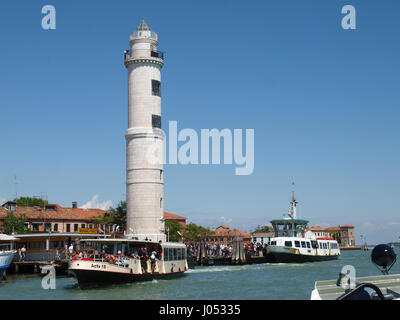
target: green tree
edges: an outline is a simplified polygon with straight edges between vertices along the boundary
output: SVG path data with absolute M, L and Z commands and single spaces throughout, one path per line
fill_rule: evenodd
M 116 225 L 120 226 L 121 230 L 124 230 L 126 223 L 126 201 L 120 201 L 117 207 L 115 208 L 111 208 L 105 213 L 103 217 L 95 218 L 91 219 L 91 222 L 96 224 L 105 225 L 112 225 L 116 224 Z
M 189 224 L 187 224 L 184 232 L 184 236 L 185 240 L 189 241 L 193 241 L 200 240 L 206 238 L 210 236 L 212 232 L 208 229 L 190 222 Z
M 14 199 L 15 203 L 16 201 L 17 206 L 26 206 L 30 207 L 37 206 L 43 206 L 45 205 L 45 201 L 44 200 L 40 198 L 26 197 L 19 197 L 18 199 Z
M 263 226 L 259 225 L 257 227 L 252 233 L 266 233 L 274 231 L 272 230 L 274 229 L 270 226 L 266 225 Z
M 171 220 L 166 220 L 165 223 L 165 233 L 168 237 L 168 240 L 173 242 L 177 242 L 181 240 L 182 238 L 182 236 L 178 233 L 179 231 L 182 235 L 184 227 L 182 225 L 175 221 Z
M 29 228 L 25 226 L 25 224 L 28 220 L 26 216 L 25 215 L 17 216 L 12 212 L 9 212 L 6 216 L 3 224 L 1 227 L 1 232 L 5 233 L 6 234 L 13 234 L 11 233 L 21 234 L 30 233 L 30 232 Z

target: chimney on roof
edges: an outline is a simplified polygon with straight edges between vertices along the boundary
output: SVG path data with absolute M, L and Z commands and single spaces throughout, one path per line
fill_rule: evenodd
M 75 201 L 73 202 L 72 203 L 72 208 L 77 208 L 77 202 Z

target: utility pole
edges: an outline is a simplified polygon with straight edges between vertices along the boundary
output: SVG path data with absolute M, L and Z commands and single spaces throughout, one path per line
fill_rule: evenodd
M 15 199 L 17 202 L 18 198 L 18 186 L 17 188 L 18 184 L 17 181 L 17 177 L 15 174 L 14 176 L 15 192 Z

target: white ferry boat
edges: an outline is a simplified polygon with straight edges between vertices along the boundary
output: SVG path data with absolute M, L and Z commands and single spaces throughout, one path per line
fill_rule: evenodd
M 267 261 L 280 263 L 297 262 L 307 262 L 337 259 L 340 254 L 340 250 L 337 241 L 329 237 L 315 237 L 311 231 L 306 231 L 308 222 L 307 220 L 297 219 L 296 210 L 297 201 L 295 199 L 293 190 L 292 197 L 291 206 L 287 217 L 271 221 L 275 235 L 269 242 L 268 250 Z
M 2 277 L 6 270 L 10 265 L 17 251 L 13 249 L 13 241 L 17 239 L 16 238 L 4 234 L 0 234 L 0 278 Z
M 188 270 L 186 246 L 182 243 L 175 243 L 169 242 L 163 243 L 125 239 L 84 239 L 79 242 L 81 242 L 83 255 L 74 257 L 69 263 L 68 272 L 76 277 L 80 287 L 84 287 L 95 285 L 141 281 L 163 278 L 163 279 L 181 276 Z

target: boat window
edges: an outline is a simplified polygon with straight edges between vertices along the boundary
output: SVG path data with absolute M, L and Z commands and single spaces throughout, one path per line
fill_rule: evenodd
M 318 248 L 318 244 L 317 241 L 312 241 L 311 244 L 312 244 L 312 248 L 317 249 Z
M 168 250 L 168 248 L 164 248 L 164 261 L 169 261 Z
M 310 242 L 306 242 L 307 248 L 311 248 Z
M 276 245 L 276 241 L 271 241 L 270 245 Z
M 295 247 L 300 248 L 300 241 L 295 241 Z
M 177 250 L 178 252 L 177 248 L 173 248 L 173 260 L 177 260 L 178 259 L 177 255 L 178 257 L 178 253 Z
M 292 241 L 285 241 L 285 246 L 288 247 L 292 247 L 293 245 Z
M 306 248 L 306 246 L 305 241 L 301 241 L 301 244 L 302 248 Z

